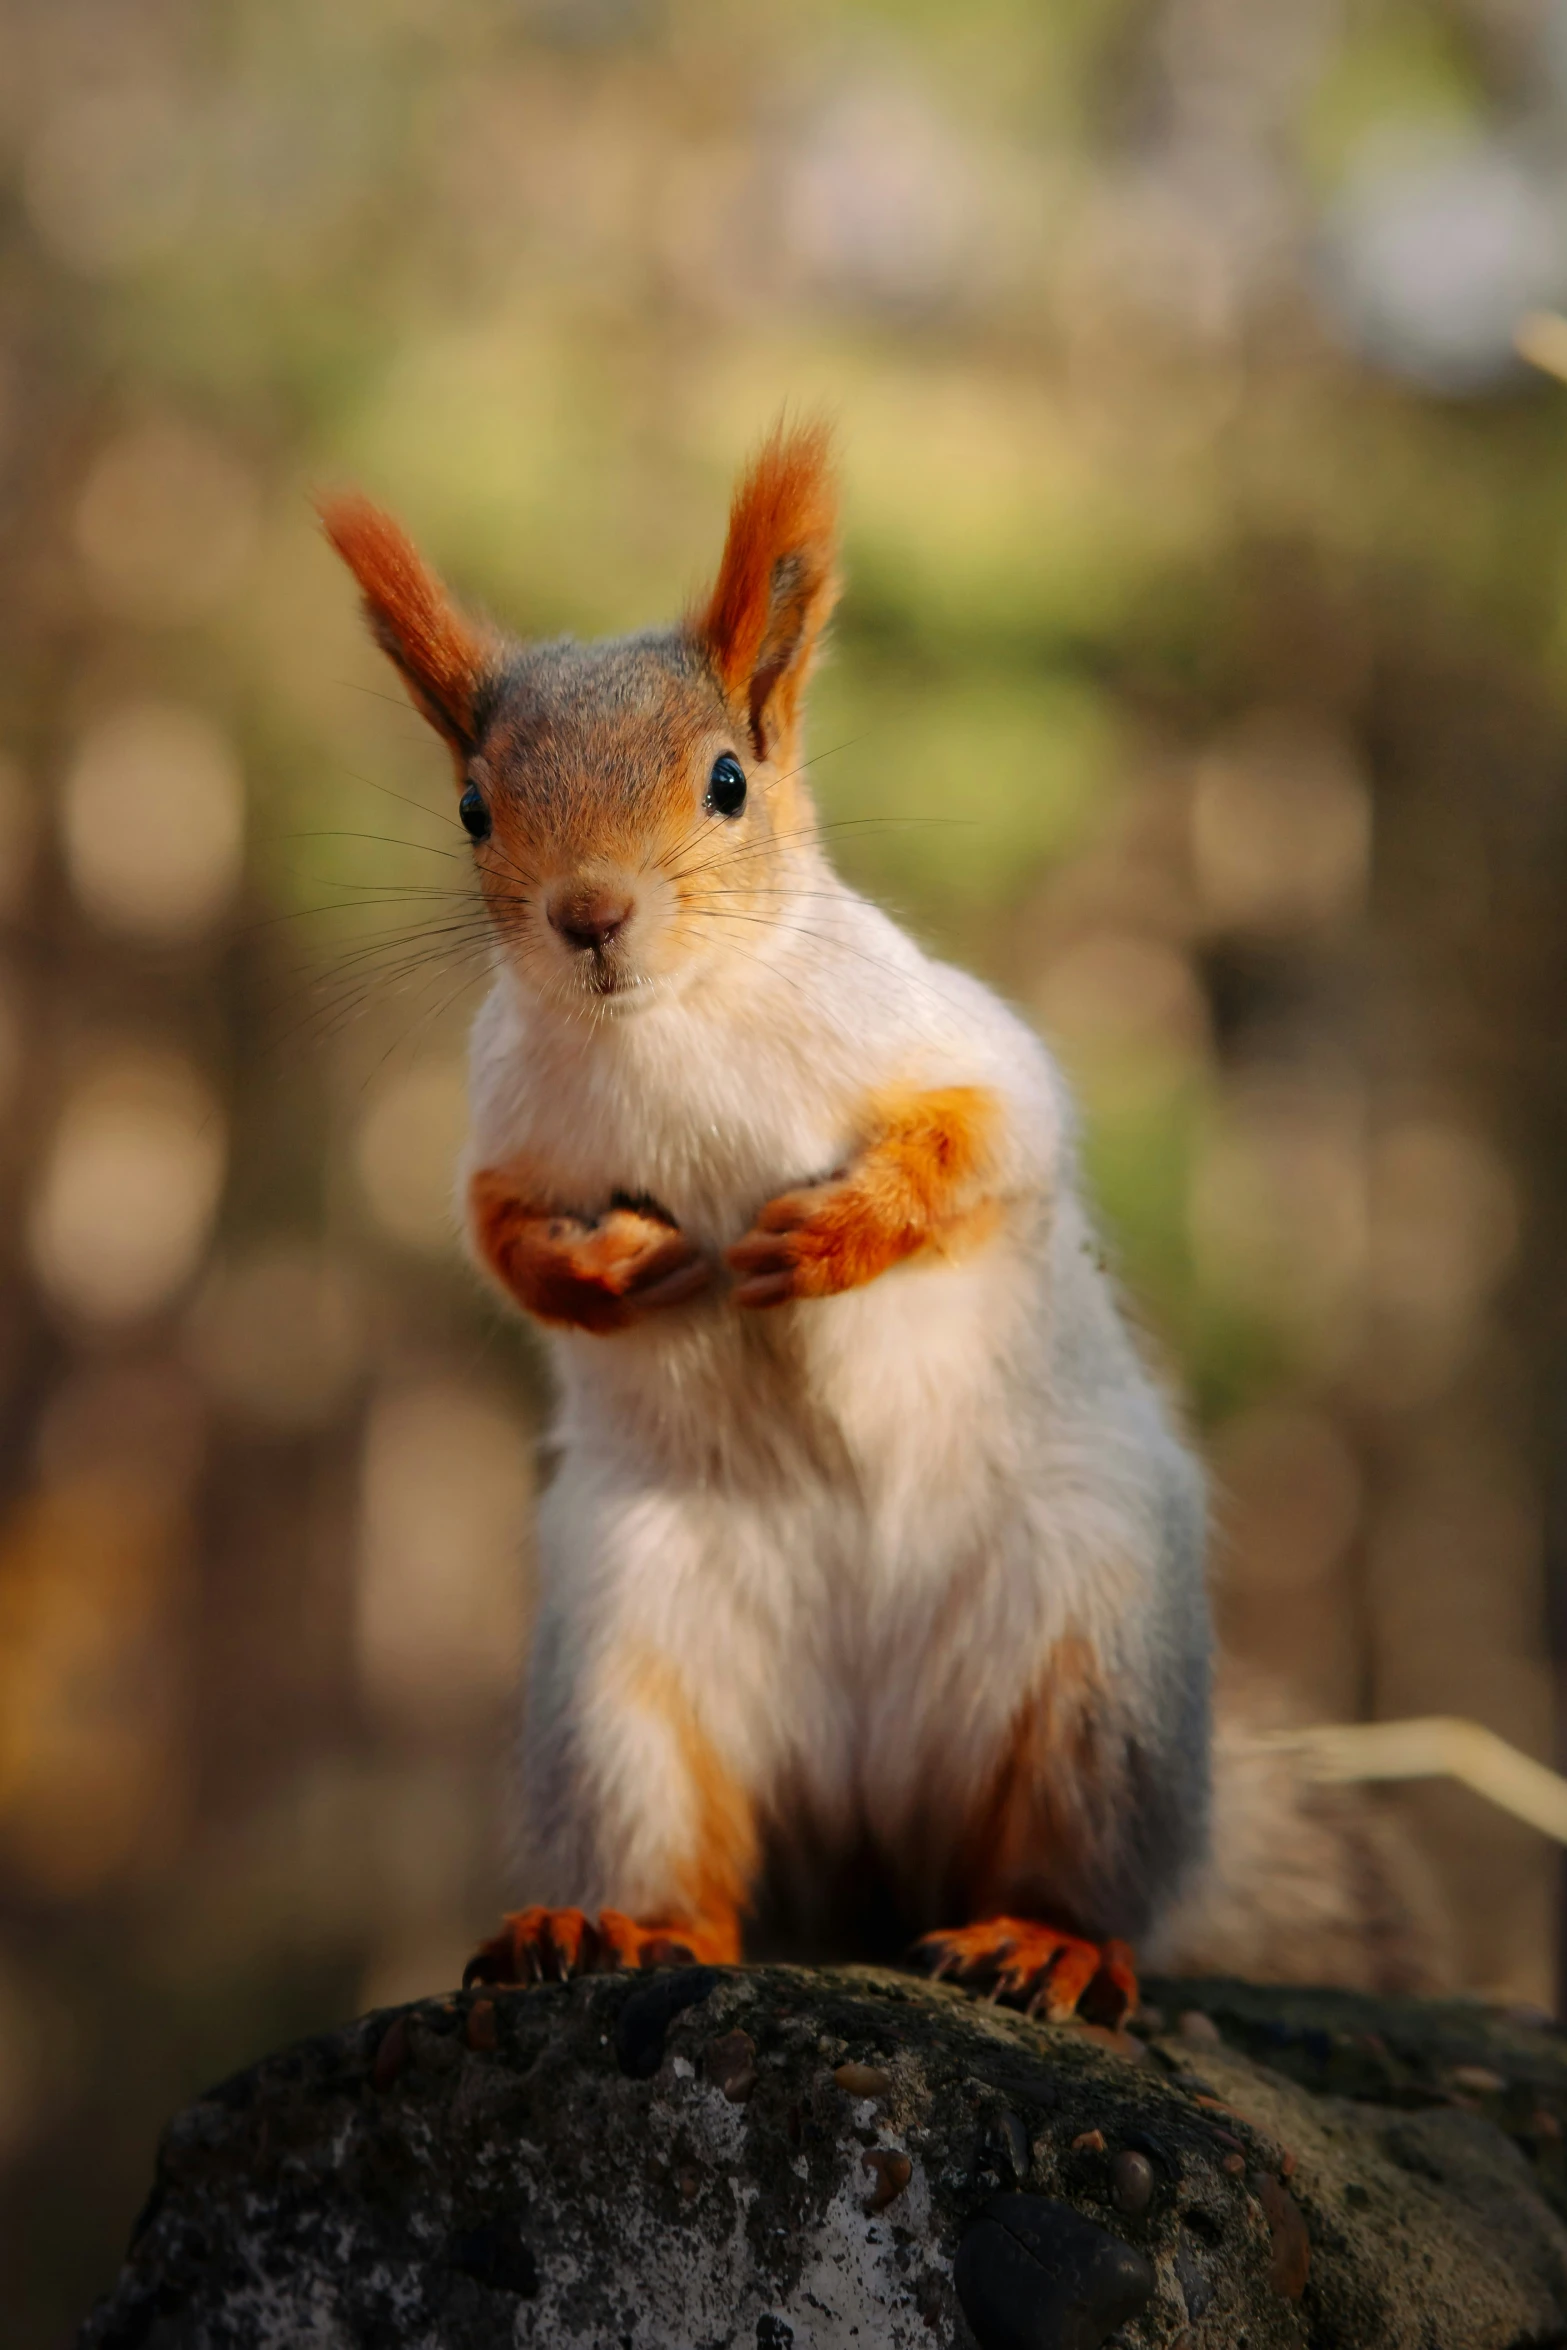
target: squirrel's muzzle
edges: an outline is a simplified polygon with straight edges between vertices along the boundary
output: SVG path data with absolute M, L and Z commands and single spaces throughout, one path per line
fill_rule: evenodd
M 584 952 L 603 952 L 622 930 L 633 909 L 633 900 L 626 892 L 598 885 L 570 884 L 555 890 L 548 903 L 548 917 L 552 926 L 569 946 Z

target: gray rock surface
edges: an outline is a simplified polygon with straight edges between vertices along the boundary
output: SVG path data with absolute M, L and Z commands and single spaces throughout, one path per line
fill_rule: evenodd
M 766 1968 L 590 1978 L 563 1986 L 476 1991 L 378 2014 L 270 2058 L 193 2104 L 166 2131 L 156 2183 L 117 2287 L 84 2326 L 81 2350 L 496 2350 L 513 2344 L 603 2350 L 946 2350 L 1094 2350 L 1101 2342 L 1192 2349 L 1538 2350 L 1567 2342 L 1567 2043 L 1552 2029 L 1469 2006 L 1199 1984 L 1152 1986 L 1138 2037 L 1042 2025 L 895 1972 Z

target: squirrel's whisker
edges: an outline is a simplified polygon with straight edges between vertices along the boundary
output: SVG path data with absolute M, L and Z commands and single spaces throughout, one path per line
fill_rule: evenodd
M 388 836 L 349 830 L 327 830 L 284 834 L 279 837 L 287 841 L 349 840 L 377 845 L 402 848 L 417 854 L 437 856 L 447 860 L 471 865 L 471 856 L 462 851 L 443 849 L 429 843 L 409 841 L 397 836 Z
M 249 938 L 262 932 L 308 919 L 393 909 L 405 903 L 406 892 L 394 891 L 316 905 L 295 908 L 258 918 L 237 926 L 233 935 L 239 938 Z M 441 892 L 432 891 L 428 893 L 413 893 L 460 903 L 469 901 L 471 893 L 463 891 Z
M 835 820 L 830 823 L 803 828 L 787 834 L 775 834 L 748 846 L 737 843 L 722 850 L 720 856 L 705 864 L 687 868 L 668 876 L 673 880 L 691 878 L 730 862 L 737 863 L 770 854 L 776 848 L 800 842 L 814 842 L 827 833 L 883 827 L 937 824 L 967 824 L 972 820 L 917 817 L 895 817 L 887 816 Z
M 362 772 L 345 766 L 341 771 L 353 780 L 455 831 L 463 830 L 459 819 L 446 811 L 434 808 L 424 802 L 398 792 Z M 382 698 L 395 702 L 396 697 L 384 696 Z
M 405 968 L 377 968 L 367 974 L 360 974 L 285 1030 L 275 1041 L 278 1049 L 302 1035 L 311 1035 L 318 1045 L 330 1041 L 389 986 L 395 991 L 410 984 L 421 969 L 428 968 L 431 978 L 450 972 L 455 965 L 464 971 L 457 993 L 481 980 L 492 951 L 490 943 L 477 938 L 468 945 L 411 961 Z
M 283 1009 L 313 991 L 322 991 L 343 980 L 355 982 L 362 971 L 371 971 L 377 984 L 382 978 L 394 980 L 405 965 L 411 967 L 420 959 L 435 961 L 471 944 L 493 950 L 493 935 L 487 922 L 474 922 L 398 930 L 344 951 L 324 968 L 318 968 L 279 1001 L 276 1009 Z
M 939 990 L 919 979 L 918 974 L 905 970 L 852 946 L 848 941 L 803 925 L 784 922 L 779 917 L 763 914 L 749 914 L 733 909 L 708 908 L 698 917 L 713 920 L 748 922 L 760 927 L 788 931 L 817 943 L 851 955 L 868 966 L 910 986 L 920 985 L 947 1013 L 950 1008 Z

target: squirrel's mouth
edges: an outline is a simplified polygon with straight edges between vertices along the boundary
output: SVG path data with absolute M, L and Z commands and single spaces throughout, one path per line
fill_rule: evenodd
M 594 1018 L 627 1014 L 649 1002 L 660 992 L 654 976 L 641 967 L 640 960 L 619 947 L 588 947 L 564 957 L 557 951 L 540 956 L 528 950 L 532 942 L 526 941 L 515 958 L 519 972 L 532 991 L 562 1010 Z
M 628 968 L 625 964 L 595 957 L 578 974 L 580 992 L 596 1004 L 626 1004 L 645 995 L 653 984 L 650 977 Z

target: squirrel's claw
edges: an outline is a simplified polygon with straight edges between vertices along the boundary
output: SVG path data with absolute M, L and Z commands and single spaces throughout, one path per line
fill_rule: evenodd
M 696 1944 L 704 1941 L 700 1928 L 692 1927 L 689 1940 L 675 1922 L 643 1926 L 624 1913 L 605 1908 L 595 1919 L 580 1909 L 534 1906 L 503 1916 L 501 1931 L 483 1943 L 464 1969 L 463 1988 L 478 1983 L 508 1985 L 570 1981 L 574 1975 L 692 1964 Z
M 581 1910 L 552 1910 L 537 1906 L 504 1916 L 500 1932 L 483 1943 L 464 1969 L 463 1988 L 475 1983 L 508 1984 L 569 1980 L 576 1971 L 593 1971 L 593 1946 L 597 1940 L 596 1929 Z
M 639 1277 L 625 1294 L 644 1309 L 653 1310 L 682 1303 L 699 1294 L 707 1287 L 712 1277 L 712 1268 L 706 1259 L 693 1252 L 682 1260 L 678 1259 L 671 1269 L 658 1272 L 656 1278 Z
M 989 2000 L 1016 2006 L 1055 2023 L 1079 2016 L 1116 2027 L 1137 2007 L 1139 1994 L 1133 1958 L 1126 1944 L 1112 1939 L 1102 1944 L 1032 1921 L 1000 1916 L 963 1927 L 926 1934 L 914 1947 L 912 1960 L 935 1979 L 950 1977 Z
M 732 1302 L 742 1307 L 762 1308 L 787 1302 L 800 1293 L 794 1269 L 751 1277 L 737 1284 L 731 1292 Z
M 835 1223 L 842 1215 L 849 1186 L 835 1179 L 780 1195 L 763 1205 L 751 1230 L 724 1252 L 727 1265 L 739 1277 L 732 1292 L 733 1303 L 745 1307 L 768 1307 L 799 1297 L 825 1294 L 841 1284 L 827 1273 L 826 1262 Z
M 785 1235 L 801 1230 L 847 1200 L 852 1187 L 840 1176 L 819 1183 L 798 1187 L 767 1202 L 758 1213 L 755 1229 L 757 1235 Z

